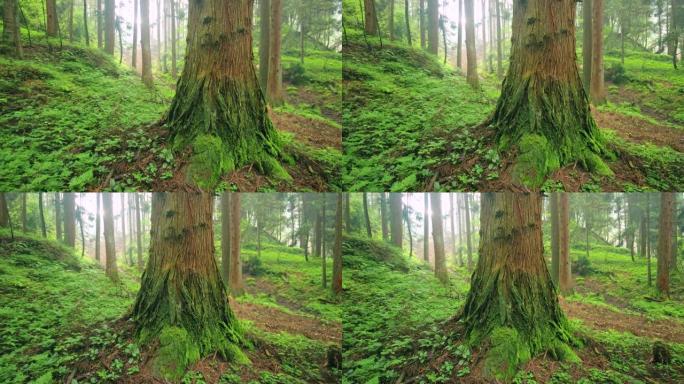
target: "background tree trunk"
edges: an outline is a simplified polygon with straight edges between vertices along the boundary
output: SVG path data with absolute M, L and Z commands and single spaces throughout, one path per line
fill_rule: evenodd
M 19 7 L 18 0 L 5 0 L 3 7 L 3 39 L 8 42 L 12 43 L 15 47 L 15 53 L 20 59 L 23 55 L 23 50 L 21 40 L 19 17 Z
M 75 236 L 76 238 L 75 229 L 75 197 L 74 193 L 63 193 L 63 206 L 64 212 L 63 216 L 64 220 L 65 244 L 73 248 L 75 247 Z
M 97 40 L 98 48 L 102 50 L 104 42 L 103 35 L 104 30 L 103 13 L 102 0 L 97 0 L 96 22 L 97 24 Z
M 367 193 L 365 191 L 362 196 L 363 200 L 364 219 L 365 221 L 366 230 L 368 238 L 371 239 L 372 237 L 372 232 L 369 214 Z
M 269 71 L 270 45 L 271 5 L 271 0 L 261 0 L 259 7 L 260 24 L 259 57 L 259 82 L 264 95 L 267 91 Z
M 4 193 L 0 192 L 0 227 L 5 228 L 9 227 L 9 211 L 7 202 L 6 193 Z
M 40 217 L 41 233 L 43 238 L 47 238 L 46 221 L 45 222 L 44 208 L 43 193 L 39 191 L 38 195 L 39 199 L 39 213 Z
M 88 25 L 88 0 L 83 0 L 83 15 L 84 27 L 84 31 L 86 42 L 86 46 L 88 46 L 89 48 L 90 43 L 90 39 Z
M 105 253 L 106 261 L 105 268 L 106 274 L 112 281 L 119 282 L 117 264 L 115 243 L 114 222 L 114 217 L 112 197 L 112 193 L 102 193 L 103 209 L 103 225 L 105 245 Z
M 446 284 L 448 281 L 448 274 L 446 266 L 444 243 L 444 238 L 443 223 L 441 201 L 441 195 L 438 193 L 430 193 L 430 197 L 432 212 L 432 231 L 434 248 L 435 270 L 435 275 L 442 283 Z
M 472 270 L 472 251 L 471 228 L 470 211 L 469 198 L 469 194 L 464 194 L 465 206 L 465 223 L 467 250 L 467 266 L 468 270 Z
M 420 41 L 421 49 L 425 50 L 426 46 L 426 37 L 425 14 L 425 0 L 419 0 L 419 23 L 420 37 Z
M 591 82 L 590 87 L 591 101 L 597 105 L 606 103 L 606 94 L 604 86 L 603 42 L 603 8 L 604 10 L 603 0 L 592 0 L 593 4 L 592 47 Z
M 474 7 L 473 0 L 465 0 L 465 13 L 466 45 L 467 73 L 467 82 L 474 88 L 479 88 L 479 80 L 477 72 L 477 61 L 475 43 Z
M 63 243 L 63 234 L 62 227 L 63 221 L 61 212 L 62 208 L 61 198 L 60 197 L 60 193 L 55 193 L 54 197 L 55 219 L 56 236 L 56 240 Z
M 427 0 L 427 16 L 428 48 L 428 52 L 437 55 L 439 48 L 439 5 L 438 0 Z
M 541 226 L 541 198 L 540 194 L 484 193 L 482 197 L 481 222 L 481 237 L 477 267 L 472 276 L 470 290 L 460 318 L 464 322 L 466 335 L 475 338 L 476 344 L 488 338 L 492 346 L 485 358 L 483 374 L 489 378 L 496 377 L 501 380 L 510 380 L 520 366 L 537 354 L 549 351 L 561 359 L 580 361 L 567 345 L 571 337 L 543 256 L 543 246 Z M 490 359 L 500 364 L 488 364 Z M 512 357 L 508 351 L 516 351 Z
M 560 222 L 559 229 L 559 284 L 560 292 L 565 295 L 572 293 L 572 285 L 571 262 L 569 248 L 570 243 L 569 220 L 569 197 L 568 193 L 560 193 L 559 222 Z
M 267 98 L 270 103 L 275 106 L 283 105 L 284 97 L 282 89 L 282 76 L 281 53 L 281 41 L 283 5 L 282 0 L 271 0 L 271 6 L 272 10 L 270 34 L 270 47 L 269 74 L 267 92 Z
M 230 288 L 230 294 L 234 297 L 240 296 L 244 294 L 244 283 L 242 277 L 242 264 L 240 255 L 241 239 L 241 228 L 240 224 L 241 220 L 241 198 L 239 194 L 233 194 L 231 197 L 231 224 L 230 226 L 232 233 L 230 241 L 231 249 L 229 288 Z
M 670 291 L 669 287 L 670 259 L 672 255 L 672 235 L 674 220 L 675 202 L 675 193 L 665 192 L 661 194 L 661 202 L 659 222 L 658 250 L 657 267 L 657 287 L 659 294 L 665 297 L 669 297 Z
M 464 24 L 463 17 L 463 0 L 458 0 L 459 8 L 458 14 L 459 20 L 458 25 L 457 58 L 457 67 L 463 69 L 462 60 L 462 52 L 463 44 L 462 46 L 463 38 L 463 22 Z
M 101 256 L 101 241 L 100 243 L 101 235 L 101 204 L 102 194 L 97 192 L 96 198 L 97 202 L 96 203 L 96 213 L 95 218 L 96 216 L 95 246 L 95 258 L 99 263 Z
M 394 24 L 395 4 L 395 0 L 387 0 L 389 1 L 388 18 L 388 23 L 389 37 L 392 42 L 394 39 Z
M 560 252 L 559 247 L 560 226 L 559 205 L 559 192 L 553 192 L 550 194 L 551 234 L 551 252 L 552 250 L 551 275 L 552 280 L 558 287 L 559 279 L 559 256 Z
M 136 226 L 136 234 L 137 256 L 137 266 L 140 271 L 143 267 L 142 244 L 142 233 L 141 228 L 142 222 L 140 204 L 140 194 L 135 192 L 135 204 Z
M 231 227 L 231 223 L 232 219 L 231 214 L 231 194 L 228 192 L 224 192 L 221 197 L 221 261 L 222 259 L 221 267 L 222 277 L 225 284 L 229 287 L 230 273 L 231 249 L 231 236 L 232 232 Z
M 152 88 L 153 86 L 152 63 L 151 52 L 150 22 L 149 11 L 149 0 L 140 0 L 141 26 L 141 38 L 142 60 L 142 81 L 147 87 Z
M 386 195 L 384 192 L 383 192 L 381 192 L 380 195 L 381 220 L 382 233 L 382 237 L 384 241 L 388 241 L 389 233 L 387 219 Z
M 593 0 L 583 0 L 582 4 L 583 28 L 583 43 L 582 47 L 583 63 L 583 88 L 586 94 L 590 95 L 592 72 L 592 52 L 593 44 L 592 31 L 593 25 L 592 18 L 593 8 L 592 4 Z
M 497 75 L 499 79 L 503 78 L 503 50 L 502 43 L 503 45 L 502 37 L 501 14 L 501 0 L 495 0 L 496 4 L 496 20 L 497 42 Z
M 104 0 L 105 5 L 104 16 L 104 48 L 105 52 L 111 55 L 114 55 L 115 39 L 115 26 L 116 22 L 115 5 L 115 0 Z
M 412 47 L 412 41 L 410 23 L 410 15 L 409 4 L 409 0 L 405 0 L 404 3 L 405 23 L 406 28 L 408 45 Z
M 171 24 L 171 63 L 172 65 L 171 74 L 174 79 L 177 78 L 177 49 L 176 42 L 177 38 L 176 33 L 177 33 L 176 26 L 176 9 L 175 0 L 170 0 Z M 198 3 L 192 2 L 190 5 L 190 11 L 194 8 L 206 7 L 209 4 L 202 3 Z M 221 15 L 220 10 L 214 15 L 208 17 L 216 17 L 217 15 Z M 188 33 L 190 33 L 190 16 L 189 18 L 188 29 Z M 215 8 L 214 11 L 218 10 L 220 8 Z M 203 19 L 210 21 L 211 24 L 211 19 Z M 209 1 L 210 4 L 215 1 Z M 251 8 L 250 10 L 250 16 L 251 14 Z M 204 49 L 210 49 L 209 47 Z M 251 7 L 251 2 L 250 3 L 250 9 Z M 236 10 L 236 14 L 238 13 Z M 249 20 L 251 21 L 251 17 Z
M 343 214 L 342 210 L 343 198 L 342 193 L 337 193 L 336 210 L 335 240 L 333 252 L 333 265 L 332 288 L 333 294 L 340 294 L 342 291 L 342 242 Z M 364 194 L 364 200 L 366 197 L 365 192 Z
M 139 43 L 138 38 L 138 11 L 139 7 L 138 0 L 134 0 L 134 15 L 133 30 L 132 53 L 132 67 L 137 69 L 137 48 Z
M 365 17 L 364 21 L 365 25 L 364 26 L 365 32 L 369 35 L 376 35 L 378 31 L 377 21 L 376 23 L 377 17 L 375 11 L 374 0 L 364 0 L 364 17 Z
M 46 0 L 47 24 L 47 35 L 51 37 L 56 37 L 58 34 L 58 17 L 56 5 L 56 0 Z
M 430 260 L 429 244 L 430 232 L 429 227 L 430 229 L 430 217 L 429 210 L 430 206 L 429 201 L 430 197 L 429 193 L 424 193 L 424 215 L 423 224 L 424 228 L 423 239 L 424 244 L 423 245 L 423 260 L 429 264 Z
M 401 249 L 403 248 L 402 233 L 403 233 L 402 216 L 402 206 L 401 193 L 390 193 L 390 210 L 391 216 L 390 220 L 391 236 L 391 240 L 394 245 Z

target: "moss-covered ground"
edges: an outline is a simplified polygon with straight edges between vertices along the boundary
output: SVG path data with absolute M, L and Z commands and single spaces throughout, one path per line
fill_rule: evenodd
M 139 288 L 139 272 L 120 265 L 121 284 L 112 283 L 98 264 L 90 259 L 80 259 L 70 250 L 56 242 L 18 233 L 12 241 L 9 232 L 3 229 L 0 233 L 0 321 L 0 383 L 19 383 L 85 382 L 94 383 L 137 383 L 156 382 L 152 377 L 153 368 L 149 360 L 152 345 L 140 345 L 132 336 L 132 324 L 126 318 Z M 291 384 L 328 383 L 337 380 L 339 370 L 328 366 L 328 352 L 338 350 L 341 338 L 340 313 L 336 299 L 320 283 L 320 259 L 305 261 L 301 251 L 274 244 L 265 245 L 258 263 L 254 257 L 254 245 L 245 244 L 244 255 L 245 267 L 251 268 L 245 276 L 248 294 L 230 302 L 240 321 L 249 344 L 244 350 L 250 364 L 229 363 L 214 355 L 207 356 L 190 366 L 178 381 L 184 383 L 243 383 L 260 384 L 283 383 Z
M 62 49 L 56 39 L 47 45 L 43 35 L 35 31 L 32 35 L 33 46 L 25 46 L 23 60 L 12 57 L 10 47 L 0 45 L 0 145 L 0 189 L 18 191 L 53 190 L 83 191 L 88 190 L 170 190 L 182 188 L 184 167 L 189 153 L 173 151 L 168 139 L 168 130 L 159 124 L 174 97 L 175 81 L 165 74 L 156 74 L 154 90 L 146 89 L 134 71 L 95 49 L 65 42 Z M 338 186 L 338 165 L 341 154 L 339 107 L 341 56 L 338 52 L 309 50 L 303 66 L 296 58 L 285 55 L 283 59 L 286 94 L 286 104 L 271 111 L 271 116 L 283 139 L 284 153 L 281 161 L 294 180 L 281 180 L 261 174 L 248 166 L 224 175 L 218 189 L 254 191 L 286 190 L 335 190 Z
M 520 187 L 512 180 L 516 150 L 499 151 L 492 130 L 480 125 L 491 115 L 500 92 L 501 79 L 484 71 L 480 73 L 481 89 L 475 90 L 468 86 L 463 73 L 433 56 L 399 42 L 380 41 L 375 37 L 364 36 L 360 30 L 348 26 L 343 57 L 343 99 L 344 185 L 351 191 L 397 191 L 516 190 Z M 668 57 L 630 51 L 624 65 L 618 68 L 619 58 L 613 51 L 606 55 L 608 104 L 593 109 L 592 113 L 607 140 L 610 153 L 604 160 L 615 175 L 600 176 L 597 172 L 589 173 L 576 164 L 567 165 L 552 173 L 544 182 L 542 188 L 546 190 L 597 191 L 680 190 L 684 185 L 684 147 L 681 143 L 684 136 L 681 107 L 684 103 L 684 86 L 681 71 L 674 71 L 667 61 Z
M 441 285 L 427 264 L 395 251 L 389 259 L 384 251 L 369 252 L 370 247 L 356 237 L 345 241 L 344 251 L 347 287 L 344 307 L 343 370 L 343 383 L 391 383 L 399 381 L 421 383 L 485 383 L 481 346 L 470 347 L 459 337 L 457 329 L 450 320 L 464 303 L 469 287 L 469 271 L 450 262 L 450 285 Z M 655 288 L 647 286 L 647 268 L 645 259 L 639 258 L 633 263 L 628 252 L 621 248 L 591 243 L 588 261 L 579 261 L 586 256 L 586 249 L 578 243 L 571 248 L 573 267 L 585 266 L 586 275 L 573 275 L 576 281 L 575 294 L 561 300 L 561 306 L 570 320 L 570 327 L 580 346 L 573 349 L 583 363 L 559 362 L 546 355 L 536 356 L 518 368 L 512 383 L 676 383 L 684 380 L 684 321 L 681 316 L 684 305 L 683 273 L 677 272 L 672 275 L 673 294 L 670 301 L 655 300 Z M 663 342 L 673 355 L 669 365 L 651 363 L 652 349 L 657 340 Z

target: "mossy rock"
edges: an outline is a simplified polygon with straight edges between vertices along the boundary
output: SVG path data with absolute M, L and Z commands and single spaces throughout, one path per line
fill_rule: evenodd
M 161 332 L 159 338 L 160 345 L 152 361 L 152 373 L 156 377 L 173 382 L 178 382 L 183 376 L 190 365 L 198 361 L 200 357 L 200 351 L 198 345 L 191 339 L 186 330 L 176 327 L 165 327 Z

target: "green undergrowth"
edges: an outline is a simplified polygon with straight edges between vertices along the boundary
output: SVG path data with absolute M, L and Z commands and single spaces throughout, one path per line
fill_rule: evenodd
M 326 259 L 326 273 L 328 284 L 327 288 L 322 288 L 321 259 L 309 255 L 309 262 L 305 260 L 303 251 L 299 248 L 272 243 L 262 242 L 261 258 L 257 257 L 256 243 L 246 243 L 241 250 L 245 272 L 246 286 L 251 286 L 256 293 L 252 295 L 248 294 L 237 300 L 274 307 L 288 313 L 318 317 L 324 321 L 337 322 L 342 321 L 342 310 L 338 304 L 338 300 L 331 295 L 330 284 L 332 277 L 332 258 L 330 254 Z
M 636 255 L 633 263 L 629 251 L 622 247 L 615 247 L 603 244 L 590 243 L 589 258 L 586 257 L 586 246 L 577 244 L 571 248 L 570 256 L 573 261 L 573 267 L 577 267 L 580 260 L 589 260 L 580 263 L 591 272 L 583 276 L 574 271 L 576 285 L 575 294 L 567 298 L 572 301 L 578 301 L 609 308 L 615 311 L 641 315 L 654 319 L 680 321 L 684 327 L 684 271 L 673 271 L 670 276 L 671 295 L 669 300 L 661 300 L 655 288 L 655 282 L 657 267 L 657 261 L 655 256 L 651 258 L 651 266 L 653 285 L 648 287 L 648 262 L 646 258 Z
M 344 184 L 352 191 L 394 190 L 401 191 L 421 189 L 424 182 L 432 176 L 430 168 L 446 161 L 457 163 L 464 154 L 483 150 L 481 143 L 467 128 L 483 121 L 493 109 L 497 94 L 496 81 L 484 82 L 484 92 L 474 90 L 467 85 L 465 77 L 441 64 L 437 58 L 397 42 L 380 46 L 377 38 L 368 38 L 369 49 L 359 30 L 348 29 L 344 54 L 343 81 L 345 89 L 343 99 Z M 448 147 L 452 150 L 448 158 L 435 157 L 433 153 L 442 152 Z
M 450 318 L 464 302 L 468 287 L 465 276 L 451 279 L 449 285 L 445 286 L 440 283 L 426 265 L 413 259 L 404 259 L 400 269 L 382 260 L 404 258 L 397 250 L 376 240 L 370 241 L 359 238 L 348 238 L 343 247 L 344 277 L 348 283 L 343 304 L 344 313 L 343 332 L 343 383 L 375 383 L 396 381 L 399 375 L 395 369 L 408 363 L 429 362 L 427 350 L 438 345 L 444 345 L 448 338 L 441 334 L 437 322 Z M 470 352 L 461 347 L 458 352 L 469 356 Z
M 88 259 L 80 260 L 73 252 L 57 242 L 41 239 L 28 235 L 18 234 L 15 241 L 10 241 L 8 230 L 0 232 L 1 249 L 0 266 L 0 349 L 0 382 L 8 383 L 39 382 L 47 383 L 70 374 L 69 365 L 85 357 L 71 350 L 84 342 L 83 330 L 99 327 L 104 322 L 120 317 L 132 303 L 135 294 L 127 286 L 136 284 L 128 274 L 120 274 L 126 284 L 115 285 L 105 275 L 103 270 Z

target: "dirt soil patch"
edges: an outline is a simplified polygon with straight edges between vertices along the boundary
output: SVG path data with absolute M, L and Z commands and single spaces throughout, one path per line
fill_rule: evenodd
M 668 146 L 680 152 L 684 152 L 684 131 L 675 128 L 654 124 L 634 116 L 628 116 L 611 112 L 603 112 L 594 110 L 593 115 L 599 127 L 613 130 L 621 137 L 631 142 L 640 143 L 649 142 L 658 146 Z
M 272 333 L 279 332 L 284 332 L 302 335 L 310 339 L 339 344 L 341 343 L 342 334 L 341 325 L 333 323 L 325 323 L 312 317 L 297 315 L 284 312 L 276 308 L 250 303 L 242 303 L 231 300 L 231 307 L 239 319 L 253 321 L 257 327 Z
M 560 297 L 560 302 L 563 309 L 568 317 L 582 320 L 584 324 L 594 329 L 611 329 L 622 332 L 629 332 L 636 336 L 663 340 L 669 342 L 684 343 L 684 324 L 673 320 L 652 320 L 644 316 L 627 314 L 616 312 L 610 309 L 589 304 L 567 301 Z
M 283 112 L 276 113 L 271 111 L 268 113 L 278 130 L 293 133 L 297 140 L 311 146 L 319 148 L 324 148 L 329 147 L 341 150 L 342 146 L 342 141 L 341 130 L 336 127 L 332 126 L 324 121 L 305 117 L 289 113 Z

